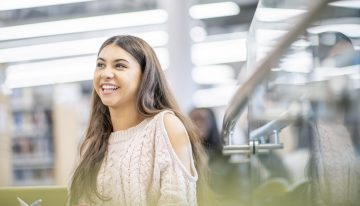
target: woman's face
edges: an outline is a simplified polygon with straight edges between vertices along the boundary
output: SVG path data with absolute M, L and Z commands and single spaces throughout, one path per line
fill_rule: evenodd
M 101 99 L 104 105 L 108 106 L 112 108 L 116 108 L 120 107 L 125 108 L 130 105 L 136 103 L 136 98 L 140 83 L 141 79 L 141 68 L 139 64 L 134 57 L 123 49 L 118 46 L 114 44 L 110 44 L 102 49 L 98 57 L 96 64 L 96 69 L 94 73 L 94 77 L 93 84 L 94 88 Z

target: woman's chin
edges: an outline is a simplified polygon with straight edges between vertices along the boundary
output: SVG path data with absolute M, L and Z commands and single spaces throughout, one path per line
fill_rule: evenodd
M 101 99 L 102 103 L 106 106 L 111 107 L 115 107 L 116 105 L 117 104 L 113 101 L 105 99 Z

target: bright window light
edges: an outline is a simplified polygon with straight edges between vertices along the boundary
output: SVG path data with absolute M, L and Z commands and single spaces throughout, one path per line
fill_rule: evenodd
M 213 42 L 197 43 L 192 46 L 192 59 L 193 63 L 197 66 L 214 64 L 218 64 L 234 62 L 240 62 L 246 60 L 246 39 L 236 39 L 232 40 L 216 41 Z
M 93 74 L 95 67 L 96 59 L 96 55 L 90 55 L 92 56 L 78 57 L 72 58 L 51 60 L 45 61 L 28 63 L 18 64 L 11 65 L 7 67 L 6 72 L 6 78 L 5 83 L 6 87 L 11 89 L 14 88 L 28 87 L 35 86 L 62 83 L 90 80 L 93 78 Z M 159 48 L 154 50 L 156 54 L 157 54 L 163 69 L 167 68 L 169 60 L 168 53 L 167 49 Z
M 265 22 L 273 22 L 284 21 L 302 14 L 306 12 L 306 10 L 292 9 L 272 8 L 259 8 L 256 10 L 255 17 L 258 21 Z
M 37 7 L 45 6 L 58 5 L 65 4 L 83 2 L 92 1 L 94 0 L 9 0 L 11 1 L 6 1 L 6 3 L 1 3 L 0 6 L 0 11 L 10 10 L 21 9 Z
M 222 3 L 217 3 L 203 4 L 195 5 L 190 8 L 189 11 L 190 16 L 195 19 L 202 19 L 219 17 L 226 16 L 231 16 L 236 15 L 240 13 L 240 9 L 238 5 L 236 3 L 232 2 L 220 2 Z
M 209 65 L 207 66 L 197 67 L 193 68 L 192 72 L 192 76 L 195 82 L 199 84 L 232 84 L 236 82 L 235 79 L 235 73 L 232 67 L 228 65 Z
M 110 15 L 98 16 L 65 20 L 38 23 L 14 26 L 0 28 L 0 41 L 27 38 L 47 36 L 73 33 L 94 31 L 99 30 L 112 29 L 126 27 L 146 25 L 158 24 L 166 22 L 167 18 L 167 12 L 164 10 L 157 9 L 159 10 L 151 10 L 127 13 L 114 14 Z
M 360 9 L 360 1 L 358 0 L 344 0 L 340 1 L 336 1 L 329 4 L 329 5 L 339 7 L 352 8 L 356 9 Z
M 306 30 L 310 33 L 318 34 L 319 33 L 331 31 L 335 31 L 340 32 L 344 34 L 349 37 L 359 38 L 360 36 L 360 25 L 358 24 L 334 24 L 330 25 L 323 25 L 309 28 Z
M 0 62 L 15 62 L 45 59 L 65 57 L 80 55 L 96 54 L 101 45 L 109 36 L 105 37 L 102 37 L 85 39 L 72 41 L 68 41 L 36 45 L 19 47 L 0 49 Z M 152 47 L 157 47 L 166 45 L 168 40 L 168 36 L 167 32 L 163 31 L 153 31 L 149 32 L 131 34 L 142 38 L 149 43 Z

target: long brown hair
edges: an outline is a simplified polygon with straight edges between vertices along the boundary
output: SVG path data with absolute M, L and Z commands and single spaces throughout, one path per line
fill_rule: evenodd
M 141 67 L 142 77 L 137 97 L 137 109 L 140 115 L 147 117 L 151 117 L 164 110 L 171 110 L 183 123 L 188 133 L 192 147 L 196 168 L 199 174 L 198 195 L 204 193 L 201 188 L 206 183 L 206 155 L 202 147 L 200 139 L 195 131 L 196 131 L 190 120 L 181 113 L 175 99 L 170 91 L 163 72 L 157 57 L 153 49 L 143 40 L 137 37 L 125 35 L 111 37 L 105 41 L 100 48 L 99 52 L 108 45 L 115 44 L 129 53 L 137 60 Z M 97 93 L 93 89 L 92 96 L 92 109 L 89 124 L 86 132 L 84 141 L 81 145 L 80 150 L 81 157 L 80 162 L 73 175 L 70 191 L 70 204 L 76 204 L 81 198 L 94 204 L 94 194 L 99 198 L 104 200 L 109 198 L 103 197 L 97 190 L 97 176 L 106 153 L 108 145 L 108 139 L 113 129 L 108 107 L 103 104 Z

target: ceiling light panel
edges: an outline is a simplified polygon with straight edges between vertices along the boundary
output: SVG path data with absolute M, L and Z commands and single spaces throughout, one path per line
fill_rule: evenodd
M 360 1 L 358 0 L 344 0 L 340 1 L 336 1 L 329 4 L 329 5 L 337 7 L 351 8 L 356 9 L 360 9 Z
M 288 19 L 296 17 L 306 12 L 306 10 L 294 9 L 273 8 L 272 8 L 259 8 L 256 10 L 255 17 L 258 21 L 265 22 L 276 22 L 288 20 Z
M 47 59 L 65 57 L 82 55 L 95 54 L 97 53 L 100 46 L 109 36 L 105 36 L 107 37 L 102 37 L 85 39 L 72 41 L 68 41 L 36 45 L 19 47 L 0 49 L 0 63 L 9 62 L 34 61 L 33 60 Z M 131 34 L 142 38 L 146 41 L 153 47 L 165 46 L 168 40 L 168 36 L 167 32 L 163 31 L 153 31 L 149 32 Z
M 159 9 L 155 10 L 151 10 L 116 14 L 72 19 L 55 21 L 38 23 L 5 27 L 0 28 L 0 41 L 13 40 L 18 39 L 38 37 L 66 34 L 111 29 L 127 27 L 149 25 L 165 23 L 167 19 L 167 12 L 164 10 Z
M 236 82 L 235 78 L 235 74 L 234 70 L 231 66 L 227 65 L 207 65 L 209 66 L 194 67 L 192 71 L 192 76 L 195 82 L 199 84 L 233 84 Z
M 92 0 L 9 0 L 11 1 L 6 1 L 6 3 L 1 3 L 0 6 L 0 11 L 12 10 L 19 9 L 31 8 L 38 7 L 47 6 L 58 5 L 83 2 L 94 1 Z
M 195 5 L 191 7 L 190 6 L 189 12 L 190 16 L 194 19 L 203 19 L 219 17 L 228 16 L 238 15 L 240 13 L 240 9 L 238 5 L 236 3 L 232 2 L 218 2 L 220 3 L 201 4 Z
M 89 56 L 68 58 L 64 59 L 49 60 L 45 61 L 25 63 L 9 65 L 6 69 L 6 77 L 5 84 L 7 88 L 18 88 L 36 86 L 81 81 L 90 80 L 93 78 L 93 74 L 96 64 L 96 55 L 91 55 Z M 163 69 L 167 69 L 169 60 L 168 53 L 167 49 L 162 48 L 158 48 L 154 50 L 158 57 Z
M 197 66 L 214 64 L 218 64 L 234 62 L 240 62 L 246 60 L 246 39 L 234 39 L 230 40 L 217 41 L 211 42 L 197 43 L 192 46 L 192 59 L 193 63 Z

